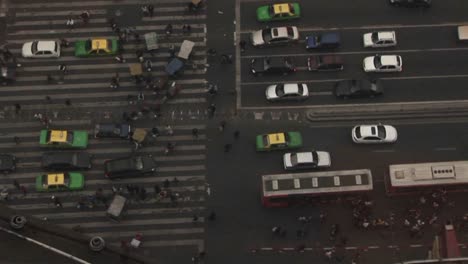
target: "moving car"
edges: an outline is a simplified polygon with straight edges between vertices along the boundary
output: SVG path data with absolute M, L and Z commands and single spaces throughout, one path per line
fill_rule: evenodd
M 299 18 L 301 14 L 299 13 L 301 12 L 299 3 L 280 3 L 274 4 L 265 5 L 258 7 L 256 12 L 257 16 L 257 20 L 260 22 L 264 22 L 275 21 L 286 20 Z
M 95 125 L 94 133 L 94 137 L 97 138 L 119 138 L 126 139 L 130 138 L 131 127 L 129 124 L 121 123 L 101 123 Z
M 4 173 L 8 173 L 12 172 L 16 170 L 16 158 L 14 155 L 8 154 L 0 154 L 0 171 Z
M 378 96 L 383 94 L 383 87 L 380 81 L 376 81 L 372 82 L 368 80 L 363 79 L 361 80 L 352 79 L 348 80 L 343 80 L 336 83 L 334 88 L 334 92 L 335 96 L 342 98 L 355 97 L 371 97 Z
M 334 49 L 339 47 L 340 45 L 340 37 L 339 33 L 335 32 L 328 32 L 324 33 L 319 33 L 306 37 L 306 49 Z
M 41 130 L 40 133 L 40 142 L 39 140 L 40 147 L 55 148 L 86 148 L 88 144 L 88 135 L 87 131 L 78 131 L 56 130 Z
M 395 31 L 383 31 L 379 32 L 373 32 L 367 33 L 363 35 L 363 39 L 364 47 L 368 48 L 369 47 L 375 48 L 384 47 L 388 47 L 395 46 L 397 43 Z
M 413 7 L 423 7 L 427 8 L 431 6 L 431 4 L 432 0 L 389 0 L 389 3 L 394 6 Z
M 282 133 L 276 133 L 257 135 L 256 140 L 256 151 L 267 151 L 274 150 L 291 149 L 298 148 L 302 146 L 302 137 L 300 132 L 286 132 Z
M 276 45 L 283 45 L 299 40 L 299 35 L 297 27 L 293 26 L 288 26 L 286 27 L 277 27 L 269 28 L 252 32 L 251 39 L 252 45 L 258 47 Z
M 42 192 L 63 191 L 69 191 L 80 190 L 84 188 L 84 177 L 82 173 L 76 172 L 65 172 L 63 173 L 55 173 L 43 174 L 36 177 L 35 183 L 36 187 L 36 191 Z
M 92 156 L 86 152 L 65 152 L 45 152 L 42 157 L 42 166 L 44 169 L 55 170 L 76 170 L 91 169 L 91 160 Z
M 302 169 L 327 168 L 331 166 L 331 160 L 329 152 L 321 151 L 312 151 L 308 152 L 287 153 L 283 155 L 283 162 L 285 170 Z
M 398 72 L 402 71 L 402 60 L 401 56 L 397 55 L 375 55 L 377 56 L 372 56 L 366 57 L 363 61 L 363 67 L 365 72 Z
M 289 83 L 285 84 L 281 84 L 271 85 L 267 87 L 266 92 L 266 99 L 270 101 L 296 100 L 303 100 L 307 99 L 309 95 L 308 88 L 306 84 L 298 83 Z
M 387 125 L 383 125 L 379 124 L 377 125 L 360 125 L 353 127 L 352 132 L 352 140 L 356 143 L 366 143 L 370 144 L 377 143 L 394 143 L 397 139 L 397 131 L 394 126 Z
M 113 55 L 117 53 L 119 44 L 117 39 L 107 39 L 95 38 L 97 39 L 80 40 L 75 42 L 75 56 L 80 57 L 90 57 L 94 56 Z
M 58 41 L 50 40 L 38 40 L 40 41 L 27 42 L 23 44 L 22 51 L 22 56 L 25 58 L 49 58 L 60 57 L 60 44 Z
M 344 68 L 341 56 L 331 55 L 318 55 L 314 56 L 309 56 L 307 63 L 309 72 L 310 71 L 340 71 Z
M 110 179 L 128 177 L 138 177 L 146 175 L 152 175 L 156 170 L 156 164 L 152 156 L 148 155 L 149 156 L 134 156 L 121 158 L 110 160 L 105 161 L 104 164 L 105 176 Z
M 263 57 L 265 58 L 255 59 L 255 58 L 251 60 L 251 71 L 254 75 L 271 74 L 279 74 L 286 75 L 296 71 L 296 67 L 292 64 L 292 59 L 288 57 Z

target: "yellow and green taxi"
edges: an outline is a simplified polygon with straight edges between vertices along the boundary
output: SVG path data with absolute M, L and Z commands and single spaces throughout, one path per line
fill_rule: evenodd
M 257 20 L 261 22 L 265 22 L 282 20 L 295 19 L 300 17 L 300 7 L 299 3 L 280 3 L 276 4 L 263 5 L 257 8 Z
M 119 44 L 117 39 L 107 39 L 95 38 L 97 39 L 80 40 L 75 42 L 75 56 L 80 57 L 87 57 L 107 55 L 113 55 L 117 53 Z
M 298 148 L 302 146 L 302 137 L 300 132 L 287 132 L 283 133 L 276 133 L 257 135 L 256 140 L 256 151 L 267 151 L 274 150 L 291 149 Z
M 40 147 L 55 148 L 81 148 L 83 149 L 87 147 L 88 143 L 88 135 L 87 131 L 78 131 L 56 130 L 41 130 L 40 135 Z
M 80 190 L 84 188 L 84 178 L 83 174 L 76 172 L 67 172 L 65 173 L 57 173 L 43 174 L 36 177 L 36 190 L 41 192 L 41 191 L 45 192 L 50 191 L 67 191 Z

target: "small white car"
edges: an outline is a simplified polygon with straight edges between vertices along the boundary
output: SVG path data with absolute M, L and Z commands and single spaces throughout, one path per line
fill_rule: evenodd
M 60 44 L 58 41 L 50 40 L 41 40 L 43 41 L 38 41 L 28 42 L 24 43 L 22 49 L 22 56 L 25 58 L 53 58 L 60 57 Z
M 261 46 L 274 45 L 282 45 L 290 43 L 299 40 L 299 35 L 297 27 L 293 26 L 288 26 L 286 27 L 277 27 L 269 28 L 253 32 L 251 37 L 252 45 L 257 47 Z
M 309 94 L 308 88 L 306 84 L 300 83 L 287 83 L 285 84 L 279 84 L 271 85 L 266 88 L 266 99 L 270 101 L 296 100 L 304 100 L 308 98 Z
M 374 56 L 366 57 L 363 61 L 363 67 L 365 72 L 401 72 L 402 70 L 402 60 L 401 56 L 397 55 L 378 55 Z
M 363 35 L 363 39 L 364 47 L 368 48 L 371 47 L 371 48 L 388 47 L 395 46 L 397 43 L 395 31 L 383 31 L 381 32 L 373 32 L 367 33 Z
M 307 152 L 287 153 L 283 155 L 283 160 L 285 170 L 302 169 L 326 168 L 331 167 L 331 160 L 329 152 L 321 151 L 310 151 L 312 152 Z
M 398 136 L 397 131 L 394 126 L 387 125 L 383 125 L 380 124 L 376 125 L 359 125 L 352 128 L 352 140 L 356 143 L 370 144 L 379 143 L 391 143 L 396 142 Z

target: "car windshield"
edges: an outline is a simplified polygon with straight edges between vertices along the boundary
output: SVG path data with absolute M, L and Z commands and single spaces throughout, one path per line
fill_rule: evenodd
M 37 51 L 38 42 L 33 42 L 31 48 L 32 54 L 36 54 L 38 50 Z
M 272 35 L 278 35 L 277 29 L 275 27 L 274 29 L 270 29 L 262 30 L 262 36 L 265 42 L 269 42 L 272 38 Z
M 268 135 L 263 135 L 262 139 L 263 143 L 263 146 L 269 146 Z
M 386 130 L 384 126 L 380 125 L 377 126 L 378 133 L 379 134 L 377 134 L 380 139 L 385 139 L 386 137 Z
M 70 144 L 72 144 L 73 140 L 73 133 L 67 133 L 67 142 Z
M 297 153 L 292 153 L 290 157 L 291 164 L 294 166 L 297 165 L 298 161 Z
M 377 67 L 377 69 L 381 67 L 382 66 L 381 61 L 381 57 L 379 56 L 375 56 L 374 59 L 374 65 L 376 69 Z
M 289 10 L 292 15 L 296 14 L 295 13 L 295 10 L 292 4 L 289 4 Z
M 298 84 L 298 94 L 302 95 L 304 92 L 303 84 Z
M 355 130 L 355 134 L 357 138 L 361 138 L 362 137 L 360 129 L 360 127 L 356 127 Z
M 377 32 L 373 32 L 371 35 L 372 42 L 375 43 L 379 40 L 378 37 L 378 33 Z
M 91 40 L 87 40 L 85 43 L 85 50 L 90 50 L 92 46 L 92 41 Z
M 312 159 L 313 163 L 317 164 L 318 162 L 318 155 L 316 151 L 313 151 L 312 154 Z
M 287 27 L 287 33 L 290 38 L 293 38 L 294 36 L 294 32 L 292 27 Z
M 284 95 L 285 94 L 284 90 L 284 86 L 283 84 L 279 84 L 278 86 L 277 84 L 275 91 L 276 95 L 280 97 Z
M 137 157 L 133 160 L 135 161 L 135 165 L 136 169 L 141 170 L 143 170 L 143 161 L 141 157 Z
M 275 6 L 271 5 L 268 7 L 270 17 L 271 17 L 275 16 L 274 7 Z

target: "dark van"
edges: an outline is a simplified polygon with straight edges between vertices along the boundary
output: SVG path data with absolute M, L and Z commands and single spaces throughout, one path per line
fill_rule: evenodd
M 101 123 L 95 125 L 94 134 L 95 138 L 117 138 L 128 139 L 130 136 L 131 128 L 129 124 L 117 123 Z
M 306 49 L 331 49 L 338 48 L 340 45 L 340 37 L 339 33 L 335 32 L 330 32 L 326 33 L 319 33 L 306 37 Z
M 136 156 L 121 158 L 110 160 L 106 160 L 104 163 L 105 176 L 110 179 L 116 178 L 135 177 L 139 177 L 147 175 L 151 175 L 155 173 L 156 169 L 156 164 L 152 156 L 148 155 L 149 156 Z
M 308 70 L 311 71 L 340 71 L 344 69 L 342 59 L 340 56 L 330 55 L 318 55 L 316 56 L 310 56 L 308 59 Z

